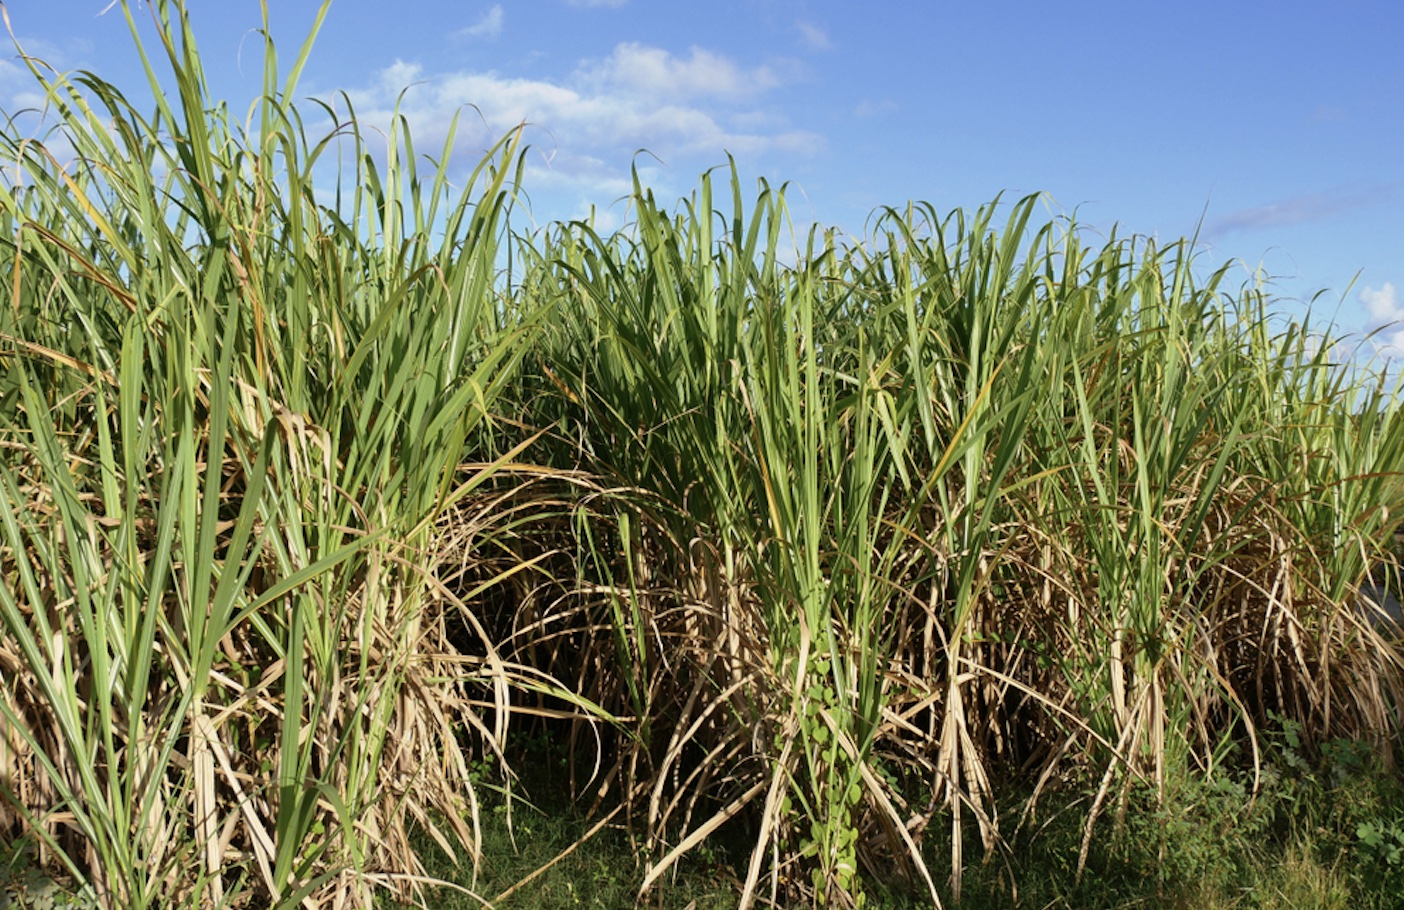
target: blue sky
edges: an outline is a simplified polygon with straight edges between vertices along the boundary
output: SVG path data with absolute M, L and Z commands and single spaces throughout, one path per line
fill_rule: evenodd
M 1050 214 L 1072 213 L 1085 225 L 1174 239 L 1200 229 L 1205 265 L 1240 261 L 1235 287 L 1261 266 L 1288 313 L 1319 293 L 1313 313 L 1355 333 L 1404 319 L 1404 4 L 1396 0 L 1184 0 L 1171 4 L 1136 2 L 887 2 L 607 0 L 334 0 L 299 91 L 323 99 L 345 90 L 368 120 L 384 120 L 402 89 L 419 150 L 437 153 L 448 117 L 471 103 L 483 114 L 465 113 L 458 146 L 464 175 L 491 141 L 525 119 L 534 150 L 526 184 L 536 221 L 581 216 L 595 206 L 605 227 L 621 222 L 632 162 L 665 201 L 688 194 L 700 172 L 735 156 L 745 177 L 789 181 L 792 214 L 861 235 L 874 208 L 927 199 L 941 212 L 1045 191 Z M 135 92 L 141 85 L 124 18 L 106 0 L 6 0 L 11 25 L 25 48 L 61 69 L 88 69 Z M 254 0 L 188 0 L 213 93 L 243 111 L 260 86 L 259 4 Z M 319 6 L 314 0 L 269 0 L 273 33 L 283 61 L 291 61 Z M 26 74 L 9 58 L 0 63 L 0 103 L 9 111 L 33 101 Z M 1404 330 L 1381 333 L 1387 352 L 1404 359 Z

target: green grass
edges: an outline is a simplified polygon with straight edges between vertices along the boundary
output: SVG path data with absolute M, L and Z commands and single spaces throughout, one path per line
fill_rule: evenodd
M 1010 841 L 995 854 L 968 868 L 961 906 L 975 910 L 1017 907 L 1077 910 L 1117 910 L 1141 906 L 1209 910 L 1285 910 L 1289 908 L 1391 908 L 1404 882 L 1404 859 L 1392 849 L 1371 845 L 1369 831 L 1392 831 L 1390 842 L 1404 826 L 1404 781 L 1373 764 L 1366 746 L 1341 740 L 1326 751 L 1333 756 L 1313 764 L 1280 737 L 1273 742 L 1267 779 L 1255 797 L 1250 774 L 1243 768 L 1210 782 L 1188 778 L 1170 785 L 1163 808 L 1150 790 L 1132 791 L 1122 819 L 1098 839 L 1081 877 L 1076 873 L 1084 813 L 1096 790 L 1096 779 L 1070 780 L 1043 798 L 1036 814 L 1024 815 L 1025 801 L 1007 797 L 1003 810 Z M 425 837 L 418 840 L 431 874 L 473 889 L 489 899 L 517 886 L 500 908 L 633 908 L 643 872 L 621 827 L 598 829 L 580 806 L 562 802 L 549 784 L 541 793 L 553 800 L 538 811 L 519 806 L 510 833 L 500 800 L 495 802 L 484 828 L 484 861 L 473 887 L 470 869 L 452 864 Z M 734 835 L 701 852 L 690 871 L 659 889 L 644 906 L 701 910 L 736 907 L 741 886 L 738 869 L 746 861 L 746 845 Z M 868 907 L 909 910 L 930 904 L 917 890 L 896 883 L 869 891 Z M 476 899 L 444 889 L 432 895 L 429 905 L 453 910 L 482 906 Z M 927 846 L 933 863 L 944 847 L 934 842 Z M 550 763 L 549 755 L 536 755 L 538 768 Z
M 541 772 L 563 760 L 560 751 L 543 747 L 524 766 L 536 767 L 535 780 L 516 793 L 509 821 L 506 799 L 500 790 L 486 796 L 482 847 L 484 859 L 476 872 L 465 863 L 456 863 L 422 833 L 417 840 L 428 874 L 461 885 L 503 910 L 635 907 L 644 871 L 619 816 L 590 817 L 584 806 L 566 800 L 556 781 Z M 740 883 L 735 869 L 749 853 L 734 835 L 709 842 L 689 869 L 663 883 L 643 906 L 700 910 L 729 910 L 737 906 Z M 478 898 L 445 887 L 428 898 L 429 905 L 451 909 L 483 906 Z M 387 897 L 379 903 L 387 909 L 398 905 Z
M 1038 196 L 944 214 L 919 203 L 875 213 L 867 237 L 792 232 L 783 187 L 742 188 L 735 166 L 703 175 L 694 194 L 672 206 L 636 181 L 626 228 L 605 237 L 579 222 L 513 231 L 525 153 L 511 133 L 460 181 L 450 141 L 425 157 L 398 116 L 380 149 L 344 98 L 293 104 L 312 36 L 285 70 L 266 44 L 264 95 L 244 123 L 209 95 L 183 5 L 125 6 L 157 100 L 143 113 L 101 78 L 30 68 L 55 117 L 46 137 L 3 133 L 0 223 L 0 600 L 0 845 L 24 845 L 101 906 L 361 906 L 416 897 L 440 841 L 464 859 L 486 897 L 587 826 L 610 826 L 533 883 L 532 900 L 685 897 L 723 865 L 737 905 L 876 906 L 898 878 L 924 906 L 1035 894 L 1044 906 L 1151 899 L 1129 883 L 1151 870 L 1157 898 L 1191 880 L 1204 906 L 1267 905 L 1294 890 L 1379 894 L 1362 868 L 1392 876 L 1402 837 L 1395 796 L 1318 780 L 1295 792 L 1281 783 L 1343 767 L 1352 781 L 1399 749 L 1404 670 L 1399 644 L 1362 623 L 1351 602 L 1371 566 L 1390 562 L 1404 509 L 1404 400 L 1310 318 L 1281 318 L 1267 288 L 1205 263 L 1193 242 L 1093 236 L 1071 220 L 1040 221 Z M 551 812 L 515 811 L 525 860 L 503 844 L 493 787 L 530 790 Z M 561 767 L 547 794 L 531 778 L 543 730 Z M 1265 844 L 1244 826 L 1295 799 Z M 1347 808 L 1316 815 L 1306 805 L 1321 792 Z M 1034 837 L 1020 818 L 1054 819 Z

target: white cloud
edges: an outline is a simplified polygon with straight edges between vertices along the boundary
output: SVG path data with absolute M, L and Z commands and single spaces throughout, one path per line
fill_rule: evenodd
M 1385 282 L 1379 289 L 1367 286 L 1360 291 L 1358 299 L 1365 305 L 1370 317 L 1369 327 L 1374 330 L 1369 336 L 1369 342 L 1374 348 L 1377 356 L 1385 360 L 1404 361 L 1404 302 L 1393 282 Z
M 821 51 L 832 48 L 832 43 L 827 33 L 818 26 L 805 22 L 800 22 L 795 25 L 800 34 L 801 43 L 810 50 Z
M 649 147 L 660 154 L 715 151 L 756 152 L 784 144 L 789 136 L 784 130 L 767 133 L 731 131 L 719 120 L 719 114 L 682 103 L 652 103 L 623 92 L 591 91 L 543 80 L 504 77 L 496 73 L 459 73 L 426 79 L 420 66 L 399 62 L 380 72 L 373 88 L 348 92 L 359 113 L 372 123 L 388 118 L 395 99 L 405 86 L 415 84 L 399 107 L 419 136 L 441 135 L 452 113 L 470 106 L 477 109 L 491 133 L 505 132 L 523 121 L 552 133 L 561 145 L 581 145 L 593 149 Z
M 470 37 L 495 38 L 501 34 L 504 22 L 504 11 L 501 4 L 496 4 L 480 19 L 474 24 L 461 30 L 459 34 Z
M 1404 360 L 1404 328 L 1396 326 L 1377 331 L 1369 336 L 1369 343 L 1373 347 L 1376 358 L 1385 361 L 1392 361 L 1396 365 Z
M 1392 322 L 1404 320 L 1404 305 L 1394 284 L 1387 281 L 1379 290 L 1368 286 L 1361 290 L 1359 298 L 1374 319 L 1381 322 Z
M 809 156 L 824 145 L 824 137 L 796 127 L 773 91 L 805 80 L 804 65 L 778 58 L 753 67 L 698 47 L 679 53 L 628 42 L 605 56 L 583 61 L 560 76 L 528 78 L 488 70 L 433 73 L 416 63 L 400 61 L 370 74 L 360 85 L 345 90 L 372 150 L 380 157 L 393 111 L 405 118 L 418 151 L 438 158 L 452 121 L 458 116 L 451 173 L 460 179 L 491 145 L 525 123 L 526 172 L 517 215 L 532 224 L 594 215 L 596 225 L 606 232 L 632 219 L 625 199 L 632 189 L 632 168 L 661 201 L 682 197 L 694 187 L 698 172 L 723 163 L 729 151 L 749 167 L 766 167 L 765 156 Z
M 629 167 L 636 162 L 643 172 L 645 159 L 634 156 L 644 149 L 693 178 L 693 164 L 708 167 L 721 162 L 726 151 L 753 160 L 764 153 L 805 154 L 822 145 L 822 137 L 791 126 L 782 107 L 765 105 L 763 95 L 783 80 L 765 67 L 746 68 L 722 56 L 694 47 L 685 57 L 637 44 L 620 44 L 609 57 L 581 64 L 568 78 L 554 79 L 510 77 L 493 71 L 426 74 L 420 65 L 399 61 L 375 74 L 369 85 L 346 91 L 362 123 L 383 129 L 396 105 L 408 122 L 418 148 L 438 150 L 454 115 L 460 113 L 456 146 L 466 157 L 473 157 L 516 126 L 529 124 L 526 140 L 536 151 L 528 157 L 527 188 L 606 205 L 629 191 Z M 654 182 L 659 193 L 671 193 L 670 188 Z
M 704 97 L 735 98 L 758 94 L 776 87 L 781 80 L 765 66 L 746 70 L 727 58 L 693 46 L 687 58 L 677 57 L 662 49 L 629 42 L 619 44 L 606 60 L 584 65 L 577 73 L 577 78 L 584 83 L 618 91 L 626 95 L 664 99 L 671 101 Z

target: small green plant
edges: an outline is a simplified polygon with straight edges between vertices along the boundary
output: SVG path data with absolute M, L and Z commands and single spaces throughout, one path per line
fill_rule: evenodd
M 1361 850 L 1370 860 L 1386 870 L 1392 876 L 1404 871 L 1404 825 L 1397 821 L 1374 821 L 1357 824 L 1356 834 Z

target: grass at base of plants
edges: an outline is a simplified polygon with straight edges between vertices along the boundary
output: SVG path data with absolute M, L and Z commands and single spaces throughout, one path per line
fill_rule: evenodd
M 1003 829 L 1012 832 L 1007 846 L 967 865 L 960 907 L 966 910 L 1024 907 L 1040 910 L 1117 910 L 1139 906 L 1188 910 L 1287 910 L 1291 908 L 1393 908 L 1404 891 L 1404 778 L 1380 768 L 1365 745 L 1342 739 L 1327 744 L 1316 759 L 1304 754 L 1291 723 L 1275 736 L 1256 797 L 1250 768 L 1226 773 L 1209 781 L 1197 778 L 1168 782 L 1165 808 L 1157 809 L 1153 791 L 1131 789 L 1123 812 L 1110 811 L 1079 881 L 1076 866 L 1087 813 L 1097 785 L 1095 777 L 1066 781 L 1040 798 L 1037 811 L 1019 824 L 1027 793 L 1004 799 Z M 510 832 L 501 796 L 488 796 L 483 827 L 483 856 L 475 891 L 501 910 L 645 907 L 714 910 L 736 907 L 747 853 L 746 834 L 738 828 L 682 865 L 677 877 L 656 888 L 642 904 L 634 902 L 644 873 L 623 830 L 607 826 L 557 860 L 597 823 L 544 779 L 526 784 L 535 806 L 515 802 Z M 455 866 L 426 836 L 417 843 L 428 874 L 469 887 L 472 874 L 466 863 Z M 911 910 L 930 905 L 919 891 L 892 887 L 867 894 L 868 907 Z M 482 907 L 480 901 L 445 888 L 429 892 L 428 905 L 453 910 Z M 925 851 L 934 870 L 949 847 L 946 830 L 934 825 Z M 550 866 L 501 902 L 492 899 L 546 866 Z M 550 754 L 533 755 L 523 766 L 550 767 Z M 378 905 L 388 910 L 400 906 L 387 898 Z
M 471 865 L 462 855 L 455 862 L 420 830 L 414 841 L 427 875 L 475 892 L 481 901 L 450 886 L 426 891 L 427 906 L 449 910 L 481 908 L 485 900 L 499 910 L 563 910 L 646 907 L 697 910 L 730 910 L 735 909 L 749 846 L 722 836 L 704 843 L 687 866 L 655 887 L 646 901 L 636 900 L 645 870 L 625 829 L 605 816 L 591 818 L 586 810 L 590 798 L 572 801 L 565 788 L 567 757 L 564 750 L 541 736 L 528 738 L 528 754 L 515 763 L 524 773 L 511 789 L 512 806 L 509 814 L 506 791 L 493 785 L 495 762 L 476 766 L 483 803 L 481 830 L 482 859 L 475 882 Z M 381 894 L 376 906 L 387 909 L 405 906 Z
M 637 891 L 644 872 L 634 860 L 626 833 L 614 828 L 605 828 L 564 857 L 560 856 L 594 826 L 574 808 L 565 804 L 539 814 L 518 807 L 510 832 L 503 812 L 495 811 L 485 818 L 482 831 L 484 855 L 474 891 L 499 910 L 568 910 L 572 908 L 632 908 L 636 906 L 701 910 L 729 910 L 737 906 L 736 869 L 713 848 L 716 865 L 680 875 L 676 880 L 658 888 L 648 901 L 636 904 Z M 427 874 L 471 888 L 472 871 L 466 861 L 455 864 L 426 837 L 421 843 L 422 858 Z M 452 910 L 483 907 L 482 902 L 448 887 L 428 891 L 427 906 Z M 546 866 L 550 866 L 501 901 L 493 900 Z M 382 895 L 377 906 L 388 909 L 403 906 Z

